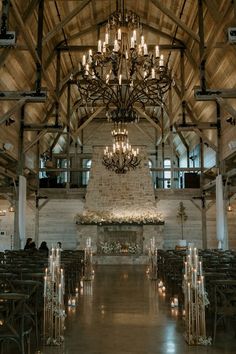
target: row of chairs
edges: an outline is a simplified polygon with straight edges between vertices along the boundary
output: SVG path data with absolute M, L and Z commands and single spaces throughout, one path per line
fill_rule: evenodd
M 36 347 L 39 348 L 43 322 L 43 281 L 45 273 L 45 269 L 48 265 L 48 258 L 40 254 L 31 254 L 26 251 L 8 251 L 0 254 L 0 337 L 1 353 L 7 354 L 11 349 L 14 342 L 19 352 L 23 354 L 31 352 L 30 338 L 34 336 Z M 65 295 L 69 296 L 74 293 L 76 288 L 80 286 L 80 280 L 83 275 L 83 266 L 84 256 L 83 251 L 61 251 L 61 266 L 63 267 L 65 275 Z M 13 352 L 16 352 L 13 347 Z
M 217 329 L 220 324 L 226 327 L 230 322 L 226 320 L 236 319 L 236 252 L 232 251 L 212 250 L 199 250 L 199 256 L 203 265 L 203 273 L 205 280 L 205 286 L 208 297 L 210 303 L 206 312 L 208 326 L 208 330 L 212 336 L 214 342 L 216 338 Z M 178 296 L 180 306 L 183 306 L 184 302 L 184 298 L 182 285 L 184 270 L 184 262 L 186 255 L 186 250 L 182 249 L 183 250 L 158 250 L 157 257 L 157 277 L 163 281 L 170 297 Z

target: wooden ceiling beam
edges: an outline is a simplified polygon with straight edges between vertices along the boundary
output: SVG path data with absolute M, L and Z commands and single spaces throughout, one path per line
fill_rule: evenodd
M 77 130 L 72 133 L 72 135 L 73 139 L 77 139 L 77 137 L 78 133 L 84 129 L 100 112 L 104 109 L 104 106 L 97 108 L 97 110 L 82 124 Z
M 144 135 L 152 142 L 152 144 L 156 145 L 156 142 L 152 135 L 147 132 L 142 128 L 140 126 L 138 123 L 135 123 L 135 127 Z
M 177 126 L 175 122 L 174 125 L 173 125 L 182 143 L 185 147 L 188 152 L 189 150 L 189 145 L 188 145 L 186 140 L 181 132 L 181 130 L 180 132 L 177 128 Z
M 217 151 L 217 147 L 216 146 L 201 130 L 197 128 L 195 131 L 198 136 L 202 138 L 202 140 L 208 144 L 214 151 Z M 188 102 L 186 102 L 186 107 L 185 105 L 186 111 L 190 119 L 193 123 L 197 124 L 199 123 L 197 119 L 195 117 L 193 111 L 193 109 L 190 103 Z M 174 87 L 174 89 L 176 93 L 180 100 L 182 100 L 181 93 L 178 87 L 177 88 L 177 84 L 175 84 Z
M 173 36 L 168 33 L 163 31 L 158 28 L 153 26 L 148 23 L 147 23 L 144 21 L 143 20 L 141 24 L 144 30 L 145 29 L 146 29 L 159 35 L 164 38 L 166 38 L 168 39 L 172 42 L 174 38 L 173 37 Z M 175 37 L 175 42 L 177 42 L 185 48 L 185 44 L 180 39 L 176 38 Z
M 25 24 L 27 22 L 31 15 L 32 15 L 35 8 L 38 3 L 39 0 L 31 0 L 31 1 L 25 11 L 22 17 Z M 6 48 L 2 50 L 0 58 L 0 67 L 3 65 L 8 56 L 12 51 L 12 48 Z M 19 27 L 18 25 L 15 29 L 16 35 L 16 37 L 19 33 Z M 17 49 L 17 46 L 16 47 Z
M 159 0 L 151 0 L 154 5 L 160 10 L 168 17 L 185 32 L 189 34 L 195 41 L 200 42 L 200 39 L 198 35 L 196 35 L 196 33 L 186 26 L 186 24 L 182 21 L 170 10 L 164 5 L 163 6 L 163 2 Z
M 159 125 L 153 121 L 153 119 L 143 110 L 139 107 L 138 106 L 134 106 L 135 111 L 141 116 L 145 118 L 146 120 L 150 122 L 153 127 L 155 127 L 155 128 L 161 135 L 161 129 Z
M 216 101 L 218 102 L 222 109 L 223 109 L 228 113 L 235 119 L 236 119 L 236 110 L 224 99 L 220 97 L 216 97 Z
M 12 0 L 11 2 L 13 14 L 17 24 L 19 27 L 21 31 L 23 37 L 25 41 L 34 60 L 36 66 L 39 65 L 43 66 L 35 48 L 35 45 L 32 40 L 28 33 L 28 31 L 20 14 L 16 4 L 15 0 Z M 48 74 L 42 67 L 42 73 L 51 91 L 53 96 L 56 97 L 54 90 L 54 86 L 52 84 Z
M 58 46 L 57 49 L 58 50 L 62 52 L 77 52 L 77 51 L 81 52 L 85 52 L 89 50 L 89 49 L 96 50 L 97 50 L 97 46 L 95 45 L 70 45 L 66 46 L 62 45 L 64 46 Z M 160 50 L 180 50 L 185 48 L 181 45 L 169 44 L 160 44 L 159 47 Z M 155 45 L 148 45 L 148 48 L 151 49 L 151 50 L 155 48 Z M 110 49 L 114 48 L 111 45 Z
M 205 3 L 207 7 L 212 18 L 217 24 L 220 23 L 222 18 L 220 13 L 219 10 L 217 3 L 216 4 L 215 0 L 204 0 Z
M 44 45 L 51 39 L 60 31 L 76 16 L 89 4 L 91 0 L 83 0 L 81 4 L 80 4 L 72 11 L 59 23 L 49 32 L 46 35 L 43 39 L 43 45 Z
M 13 113 L 15 113 L 16 110 L 20 108 L 25 104 L 26 100 L 27 99 L 22 99 L 18 101 L 17 100 L 16 104 L 5 113 L 4 113 L 2 117 L 0 117 L 0 125 L 4 123 L 6 120 L 10 118 Z
M 25 153 L 32 147 L 47 133 L 47 129 L 44 130 L 42 130 L 39 134 L 38 133 L 35 139 L 33 140 L 24 148 L 23 153 Z

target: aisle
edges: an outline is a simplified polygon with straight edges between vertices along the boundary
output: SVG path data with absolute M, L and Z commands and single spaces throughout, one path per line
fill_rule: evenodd
M 159 354 L 208 353 L 212 354 L 219 353 L 229 354 L 235 352 L 235 342 L 225 345 L 221 343 L 219 347 L 188 347 L 183 340 L 183 322 L 177 319 L 163 298 L 159 296 L 156 287 L 156 283 L 148 280 L 143 266 L 99 266 L 96 270 L 95 279 L 91 282 L 85 282 L 83 293 L 80 297 L 78 309 L 71 309 L 68 315 L 64 348 L 44 348 L 43 354 L 55 353 L 66 354 Z

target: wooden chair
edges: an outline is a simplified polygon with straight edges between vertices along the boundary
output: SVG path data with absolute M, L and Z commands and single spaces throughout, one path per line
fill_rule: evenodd
M 213 344 L 215 341 L 218 323 L 222 320 L 225 321 L 236 316 L 236 280 L 225 279 L 227 280 L 216 280 L 212 282 L 214 286 L 214 293 L 213 308 L 214 314 L 213 335 Z

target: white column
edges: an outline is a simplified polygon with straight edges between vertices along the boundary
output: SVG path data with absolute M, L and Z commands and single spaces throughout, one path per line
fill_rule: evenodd
M 18 218 L 18 223 L 19 237 L 21 245 L 21 248 L 23 248 L 25 243 L 25 224 L 26 204 L 26 178 L 23 176 L 19 176 L 19 199 Z
M 216 178 L 216 234 L 218 242 L 218 246 L 219 250 L 220 248 L 224 249 L 228 248 L 228 237 L 226 225 L 225 205 L 224 201 L 223 192 L 223 188 L 222 175 L 218 175 Z

